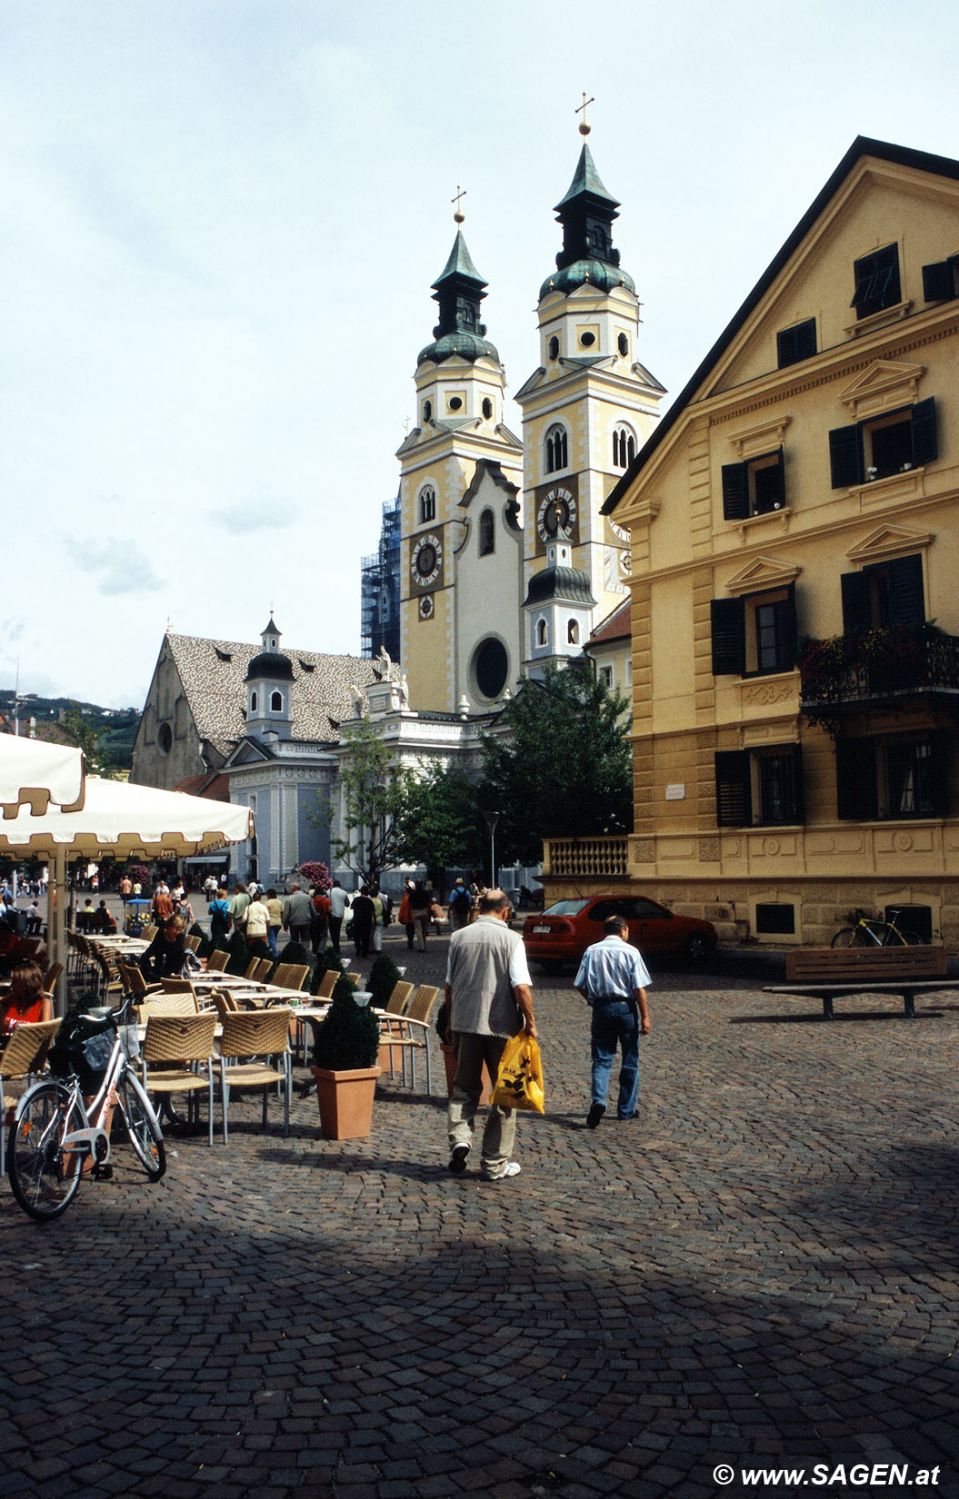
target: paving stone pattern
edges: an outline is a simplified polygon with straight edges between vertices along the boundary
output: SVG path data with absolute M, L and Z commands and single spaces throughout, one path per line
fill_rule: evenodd
M 840 1019 L 824 1024 L 814 1006 L 762 995 L 760 974 L 656 972 L 652 1036 L 643 1042 L 641 1118 L 587 1132 L 588 1016 L 565 975 L 537 986 L 550 1115 L 519 1122 L 520 1177 L 498 1185 L 447 1174 L 443 1103 L 382 1084 L 371 1140 L 339 1145 L 319 1139 L 315 1097 L 296 1103 L 291 1136 L 259 1132 L 256 1104 L 241 1105 L 229 1147 L 171 1134 L 168 1176 L 151 1188 L 126 1160 L 111 1183 L 85 1183 L 64 1220 L 42 1228 L 26 1221 L 4 1188 L 0 1216 L 7 1294 L 2 1326 L 6 1420 L 0 1422 L 0 1490 L 6 1496 L 218 1496 L 377 1496 L 627 1496 L 632 1499 L 748 1492 L 712 1484 L 715 1464 L 904 1461 L 942 1468 L 937 1494 L 959 1494 L 956 1358 L 956 1052 L 959 1006 L 946 996 L 910 1023 L 890 1003 L 846 1002 Z M 440 981 L 446 942 L 411 958 L 408 977 Z

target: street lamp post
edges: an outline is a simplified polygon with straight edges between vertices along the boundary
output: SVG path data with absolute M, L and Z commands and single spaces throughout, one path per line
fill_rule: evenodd
M 501 814 L 495 811 L 484 811 L 483 814 L 490 834 L 491 844 L 491 888 L 496 888 L 497 884 L 496 873 L 495 846 L 495 833 Z

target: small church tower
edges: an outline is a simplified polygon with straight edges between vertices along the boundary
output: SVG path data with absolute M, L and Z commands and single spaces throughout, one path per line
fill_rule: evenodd
M 475 268 L 463 234 L 458 193 L 455 238 L 447 262 L 432 288 L 440 313 L 432 342 L 420 351 L 416 367 L 417 422 L 398 451 L 402 524 L 401 563 L 401 660 L 409 685 L 410 699 L 418 711 L 457 712 L 465 698 L 471 711 L 490 710 L 519 675 L 522 536 L 518 497 L 522 481 L 522 446 L 503 422 L 505 372 L 479 314 L 487 285 Z
M 271 614 L 269 622 L 261 634 L 262 651 L 251 659 L 244 682 L 246 690 L 246 732 L 249 736 L 261 738 L 269 736 L 279 739 L 290 739 L 292 727 L 292 704 L 293 670 L 290 658 L 280 650 L 280 633 Z
M 525 452 L 525 581 L 541 568 L 554 541 L 569 546 L 574 567 L 586 575 L 595 604 L 594 625 L 627 598 L 630 557 L 628 533 L 600 513 L 603 502 L 654 427 L 664 389 L 637 359 L 639 303 L 633 279 L 620 265 L 620 254 L 613 244 L 613 223 L 620 207 L 601 181 L 588 145 L 584 140 L 570 187 L 555 208 L 564 238 L 554 269 L 539 291 L 540 365 L 516 396 L 522 409 Z M 584 119 L 579 128 L 584 137 L 590 130 Z

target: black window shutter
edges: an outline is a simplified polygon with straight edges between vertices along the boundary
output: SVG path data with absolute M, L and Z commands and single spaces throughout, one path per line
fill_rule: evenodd
M 745 519 L 749 512 L 748 485 L 748 472 L 746 463 L 723 465 L 722 474 L 723 513 L 725 519 Z
M 789 789 L 791 794 L 791 805 L 786 814 L 787 820 L 798 824 L 804 822 L 804 790 L 802 768 L 802 752 L 801 745 L 797 743 L 792 748 L 791 785 Z
M 934 398 L 929 398 L 913 406 L 911 414 L 913 462 L 917 467 L 932 461 L 938 458 L 936 415 Z
M 749 754 L 746 750 L 715 752 L 717 826 L 741 827 L 751 824 L 751 800 Z
M 745 624 L 743 599 L 715 599 L 711 601 L 712 667 L 714 675 L 741 675 L 745 669 Z
M 902 558 L 894 559 L 889 565 L 889 595 L 890 621 L 892 625 L 911 627 L 920 626 L 925 620 L 922 559 L 918 553 Z
M 872 741 L 860 739 L 837 739 L 836 744 L 837 797 L 837 816 L 841 819 L 862 821 L 874 819 L 877 815 L 877 788 L 875 746 Z
M 948 731 L 934 731 L 930 736 L 931 752 L 931 773 L 932 816 L 947 816 L 949 812 L 948 779 L 950 743 L 951 737 Z
M 798 651 L 798 634 L 795 593 L 795 584 L 789 584 L 786 599 L 782 601 L 779 613 L 781 632 L 778 644 L 780 669 L 784 671 L 791 670 L 795 667 Z
M 816 324 L 815 319 L 810 319 L 777 333 L 778 366 L 782 368 L 810 357 L 817 352 Z
M 841 584 L 843 623 L 843 634 L 852 634 L 869 628 L 871 622 L 868 575 L 861 572 L 841 574 Z
M 923 288 L 924 299 L 928 302 L 952 299 L 956 294 L 953 262 L 947 261 L 922 266 Z
M 829 442 L 832 488 L 845 487 L 861 483 L 863 479 L 862 450 L 861 434 L 858 425 L 853 425 L 834 429 L 829 432 Z

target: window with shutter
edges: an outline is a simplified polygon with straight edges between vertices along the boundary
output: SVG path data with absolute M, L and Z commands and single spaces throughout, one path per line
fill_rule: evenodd
M 844 634 L 852 634 L 868 629 L 872 621 L 869 582 L 865 572 L 842 574 L 840 579 L 841 589 Z
M 757 674 L 788 671 L 795 666 L 797 651 L 797 629 L 794 585 L 790 584 L 786 589 L 748 597 L 745 601 L 746 611 L 746 673 Z
M 842 574 L 841 579 L 844 633 L 851 634 L 875 627 L 918 627 L 925 619 L 922 557 L 918 553 L 865 567 L 860 573 Z
M 801 748 L 797 743 L 750 750 L 715 752 L 717 825 L 738 827 L 802 823 L 804 817 Z
M 935 398 L 929 398 L 915 405 L 846 427 L 833 429 L 829 434 L 832 488 L 847 487 L 905 472 L 933 461 L 938 457 L 936 409 Z
M 891 819 L 905 819 L 945 815 L 947 808 L 947 768 L 948 736 L 940 733 L 925 733 L 920 736 L 900 737 L 879 742 L 876 748 L 878 791 L 878 816 Z
M 777 333 L 777 347 L 778 367 L 783 368 L 810 357 L 817 352 L 817 337 L 816 322 L 814 318 L 809 319 Z
M 860 319 L 890 307 L 896 306 L 901 300 L 899 267 L 898 244 L 893 244 L 882 248 L 854 262 L 855 289 L 851 304 Z
M 914 466 L 921 466 L 933 461 L 938 457 L 937 440 L 936 411 L 934 397 L 918 403 L 912 408 L 911 419 L 912 450 L 911 459 Z
M 783 450 L 779 449 L 738 464 L 724 465 L 722 471 L 723 514 L 725 519 L 744 519 L 750 516 L 781 509 L 785 503 L 785 475 Z
M 959 295 L 959 254 L 942 262 L 929 264 L 922 267 L 923 287 L 924 300 L 928 302 L 950 300 Z

